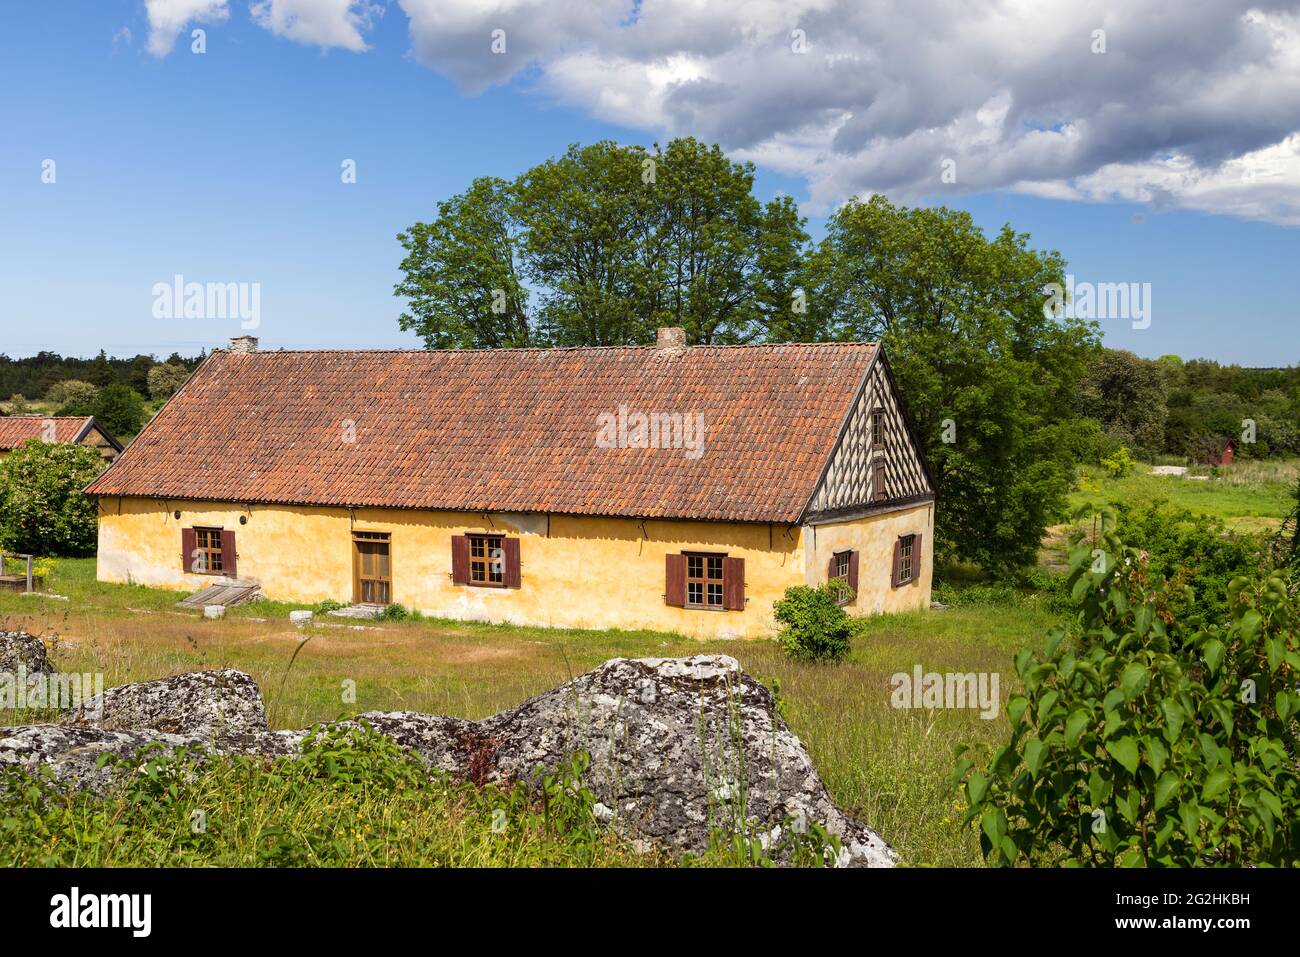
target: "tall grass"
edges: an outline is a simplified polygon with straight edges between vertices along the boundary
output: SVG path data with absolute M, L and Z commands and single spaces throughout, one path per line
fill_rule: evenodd
M 879 831 L 913 865 L 979 865 L 976 835 L 959 826 L 947 782 L 954 744 L 990 745 L 1007 734 L 1004 717 L 984 721 L 974 712 L 897 711 L 889 705 L 890 677 L 920 664 L 925 671 L 999 672 L 1003 701 L 1012 690 L 1011 656 L 1023 645 L 1038 645 L 1054 617 L 1046 608 L 975 604 L 862 620 L 848 661 L 833 666 L 787 661 L 774 641 L 698 641 L 664 633 L 581 631 L 429 621 L 294 628 L 286 621 L 288 607 L 260 603 L 236 609 L 223 621 L 206 621 L 197 613 L 175 609 L 176 592 L 93 582 L 93 562 L 65 561 L 56 566 L 51 589 L 78 597 L 72 602 L 0 594 L 0 626 L 46 634 L 55 664 L 67 670 L 104 672 L 107 687 L 204 668 L 233 667 L 251 673 L 265 694 L 269 719 L 273 727 L 297 728 L 369 710 L 412 710 L 476 719 L 510 708 L 614 657 L 655 657 L 713 653 L 732 654 L 752 676 L 779 684 L 786 720 L 808 749 L 832 796 L 842 808 Z M 355 701 L 345 701 L 346 682 L 355 682 Z

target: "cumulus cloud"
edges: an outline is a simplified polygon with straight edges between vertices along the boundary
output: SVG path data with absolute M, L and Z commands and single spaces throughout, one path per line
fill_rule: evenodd
M 178 36 L 189 24 L 197 22 L 216 22 L 226 20 L 229 15 L 227 0 L 145 0 L 146 14 L 150 30 L 147 46 L 149 52 L 158 57 L 165 57 L 171 52 Z
M 1080 4 L 1066 0 L 1004 0 L 997 4 L 950 0 L 593 0 L 589 3 L 544 4 L 538 0 L 398 0 L 409 18 L 415 57 L 472 93 L 517 78 L 558 100 L 620 125 L 669 135 L 692 134 L 721 143 L 734 154 L 808 181 L 815 207 L 828 208 L 849 195 L 882 192 L 904 201 L 962 191 L 1004 189 L 1082 200 L 1122 199 L 1293 223 L 1300 214 L 1300 13 L 1295 2 L 1212 0 L 1171 8 L 1162 0 Z M 493 30 L 503 31 L 505 52 L 492 52 Z
M 369 48 L 362 35 L 370 28 L 373 17 L 383 14 L 382 6 L 360 0 L 258 0 L 250 5 L 250 12 L 254 22 L 278 36 L 307 45 L 313 45 L 325 49 L 336 47 L 362 53 Z

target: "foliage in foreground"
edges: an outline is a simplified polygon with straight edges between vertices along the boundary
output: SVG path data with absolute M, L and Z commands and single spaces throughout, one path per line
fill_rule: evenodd
M 787 588 L 783 598 L 774 603 L 774 617 L 785 626 L 778 639 L 787 656 L 796 661 L 838 661 L 848 657 L 854 625 L 844 608 L 838 604 L 839 592 L 836 582 L 829 582 L 819 587 L 795 586 Z
M 1225 865 L 1293 865 L 1300 861 L 1300 774 L 1297 770 L 1300 654 L 1297 648 L 1300 608 L 1293 579 L 1278 571 L 1234 578 L 1228 585 L 1227 611 L 1220 623 L 1189 623 L 1172 613 L 1185 587 L 1154 573 L 1144 553 L 1126 542 L 1108 511 L 1098 541 L 1077 541 L 1070 557 L 1073 594 L 1081 608 L 1082 635 L 1075 644 L 1055 628 L 1042 654 L 1023 649 L 1014 662 L 1024 690 L 1007 702 L 1012 736 L 982 771 L 960 753 L 953 780 L 964 784 L 968 822 L 979 822 L 983 855 L 992 864 L 1164 866 Z
M 95 501 L 81 492 L 100 472 L 105 464 L 96 450 L 81 446 L 48 442 L 33 439 L 0 460 L 0 549 L 38 555 L 93 555 L 97 539 L 97 507 Z
M 595 795 L 583 782 L 590 763 L 587 753 L 574 753 L 565 767 L 507 787 L 430 773 L 418 757 L 364 723 L 314 731 L 300 755 L 272 760 L 253 756 L 213 756 L 155 746 L 134 757 L 116 762 L 130 775 L 122 787 L 107 797 L 59 787 L 44 769 L 35 776 L 16 766 L 0 767 L 0 867 L 33 866 L 343 866 L 536 867 L 665 866 L 675 861 L 662 850 L 638 851 L 597 818 Z M 711 828 L 709 850 L 681 864 L 714 866 L 771 866 L 775 856 L 798 866 L 821 866 L 834 862 L 840 843 L 819 825 L 788 822 L 775 844 L 750 827 L 733 834 L 724 826 Z
M 431 776 L 417 757 L 364 725 L 328 730 L 307 741 L 303 756 L 273 760 L 247 756 L 208 758 L 156 750 L 144 759 L 124 790 L 107 797 L 56 788 L 50 781 L 10 767 L 0 772 L 0 866 L 643 866 L 664 863 L 657 855 L 639 855 L 593 818 L 591 794 L 579 782 L 581 764 L 543 780 L 530 794 L 521 783 L 510 790 Z

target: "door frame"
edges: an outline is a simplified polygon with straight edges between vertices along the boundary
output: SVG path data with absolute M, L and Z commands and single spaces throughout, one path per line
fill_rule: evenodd
M 389 571 L 387 579 L 367 579 L 377 581 L 386 581 L 388 586 L 388 604 L 392 604 L 394 600 L 393 573 L 393 550 L 390 532 L 359 530 L 353 529 L 351 533 L 353 573 L 353 604 L 363 603 L 361 567 L 361 556 L 360 543 L 381 543 L 386 545 Z

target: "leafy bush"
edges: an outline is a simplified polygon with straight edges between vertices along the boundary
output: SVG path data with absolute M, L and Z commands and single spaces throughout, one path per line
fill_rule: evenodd
M 1014 663 L 1024 691 L 1008 699 L 1011 740 L 995 752 L 983 771 L 959 754 L 953 781 L 964 785 L 968 822 L 979 824 L 984 857 L 993 864 L 1189 866 L 1293 865 L 1300 861 L 1300 772 L 1297 768 L 1300 659 L 1297 644 L 1300 610 L 1294 582 L 1278 572 L 1233 578 L 1224 619 L 1206 626 L 1191 624 L 1173 614 L 1187 588 L 1154 572 L 1147 554 L 1117 533 L 1114 512 L 1107 513 L 1096 541 L 1075 540 L 1069 578 L 1084 630 L 1076 642 L 1068 642 L 1062 629 L 1053 629 L 1042 652 L 1021 649 Z
M 99 391 L 97 387 L 91 383 L 75 379 L 68 379 L 59 382 L 50 387 L 46 394 L 46 400 L 61 406 L 71 406 L 84 407 L 88 410 L 92 407 Z
M 424 616 L 416 609 L 409 608 L 397 603 L 393 603 L 385 606 L 382 612 L 378 617 L 379 620 L 390 621 L 419 620 Z
M 774 603 L 774 617 L 786 626 L 778 638 L 787 657 L 801 661 L 842 660 L 849 655 L 853 621 L 837 602 L 838 589 L 832 582 L 816 588 L 805 586 L 792 586 L 786 590 L 783 598 Z
M 95 501 L 82 493 L 82 489 L 100 473 L 104 463 L 97 451 L 83 446 L 43 442 L 33 439 L 0 460 L 0 548 L 28 554 L 77 556 L 94 554 L 97 537 L 97 507 Z
M 1116 479 L 1123 477 L 1133 470 L 1134 463 L 1128 448 L 1122 445 L 1110 455 L 1101 459 L 1101 464 L 1111 478 Z
M 1203 617 L 1209 620 L 1221 620 L 1228 608 L 1227 586 L 1234 577 L 1251 572 L 1259 566 L 1264 545 L 1258 536 L 1230 532 L 1222 520 L 1194 513 L 1188 509 L 1157 501 L 1138 506 L 1121 503 L 1114 505 L 1116 516 L 1130 540 L 1141 543 L 1152 574 L 1193 588 L 1191 595 L 1175 592 L 1171 598 L 1176 616 L 1189 619 Z
M 316 614 L 323 614 L 346 607 L 344 603 L 331 599 L 327 599 L 317 603 L 312 607 L 312 611 Z

